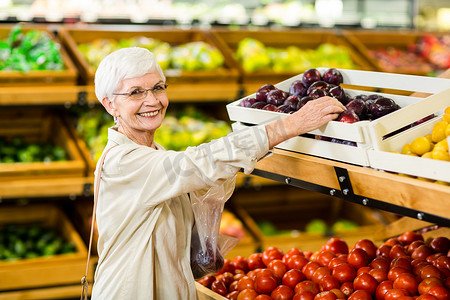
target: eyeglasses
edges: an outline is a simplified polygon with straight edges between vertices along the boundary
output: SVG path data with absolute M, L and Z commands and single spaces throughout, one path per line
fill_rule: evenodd
M 157 98 L 165 93 L 168 86 L 167 84 L 160 84 L 153 87 L 154 88 L 145 89 L 139 88 L 135 89 L 128 93 L 113 93 L 113 95 L 125 95 L 129 97 L 133 100 L 141 100 L 147 97 L 148 93 L 148 91 L 151 91 L 155 98 Z

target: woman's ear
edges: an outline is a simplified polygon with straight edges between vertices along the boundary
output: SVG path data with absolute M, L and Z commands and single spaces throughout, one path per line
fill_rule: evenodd
M 109 114 L 115 117 L 119 117 L 120 116 L 116 108 L 115 107 L 114 103 L 107 97 L 106 97 L 102 99 L 102 103 L 105 108 Z

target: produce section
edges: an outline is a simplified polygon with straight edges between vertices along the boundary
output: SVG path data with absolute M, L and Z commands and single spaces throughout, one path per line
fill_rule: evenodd
M 80 41 L 87 42 L 114 32 L 116 40 L 120 36 L 129 37 L 152 31 L 169 43 L 178 45 L 187 40 L 206 41 L 208 45 L 214 44 L 223 54 L 225 66 L 218 71 L 211 70 L 196 72 L 193 68 L 177 72 L 168 69 L 169 98 L 177 102 L 211 102 L 224 109 L 227 104 L 256 92 L 264 84 L 272 83 L 275 87 L 281 81 L 300 74 L 316 66 L 325 82 L 324 72 L 330 68 L 362 70 L 375 70 L 343 36 L 331 30 L 297 32 L 293 30 L 229 31 L 221 29 L 206 31 L 153 28 L 126 30 L 113 26 L 84 28 L 63 25 L 57 32 L 64 52 L 68 52 L 78 69 L 79 84 L 67 83 L 63 85 L 26 87 L 18 84 L 0 87 L 0 105 L 5 106 L 16 106 L 13 111 L 2 109 L 3 120 L 1 134 L 11 137 L 0 141 L 1 173 L 8 171 L 5 176 L 0 175 L 0 197 L 10 202 L 23 197 L 31 199 L 39 197 L 69 197 L 78 203 L 84 197 L 91 198 L 95 162 L 105 142 L 103 133 L 113 123 L 109 115 L 95 114 L 99 105 L 93 93 L 93 86 L 89 84 L 95 69 L 76 59 L 80 51 Z M 236 219 L 224 212 L 222 232 L 241 237 L 240 244 L 227 255 L 230 261 L 235 257 L 251 254 L 277 244 L 287 251 L 296 243 L 299 250 L 315 252 L 327 241 L 321 230 L 319 237 L 313 231 L 318 228 L 348 241 L 349 248 L 358 239 L 372 237 L 373 233 L 388 225 L 392 220 L 374 218 L 370 206 L 448 227 L 450 189 L 446 177 L 428 182 L 424 173 L 410 175 L 411 178 L 396 174 L 401 172 L 380 167 L 373 169 L 349 162 L 296 153 L 278 148 L 273 154 L 258 163 L 253 176 L 239 175 L 235 199 L 229 202 Z M 324 206 L 317 208 L 325 217 L 326 227 L 317 219 L 290 228 L 288 232 L 282 227 L 271 236 L 269 226 L 244 203 L 249 199 L 263 200 L 264 191 L 286 187 L 286 183 L 294 187 L 292 193 L 307 194 L 303 189 L 321 192 L 310 195 Z M 228 120 L 212 118 L 218 112 L 206 115 L 190 108 L 186 111 L 175 111 L 167 116 L 158 140 L 165 148 L 178 150 L 225 135 L 230 131 Z M 338 51 L 345 59 L 343 65 L 336 65 L 335 60 L 328 65 L 313 58 L 298 69 L 288 70 L 270 65 L 269 69 L 253 72 L 242 65 L 233 52 L 239 48 L 238 43 L 246 35 L 258 38 L 267 45 L 265 51 L 279 63 L 290 66 L 289 59 L 284 61 L 268 48 L 275 47 L 280 50 L 296 43 L 300 48 L 294 51 L 310 56 L 324 56 L 322 51 Z M 48 157 L 41 158 L 42 162 L 35 162 L 33 146 L 12 137 L 16 135 L 19 124 L 28 135 L 35 135 L 41 129 L 46 137 L 51 137 L 60 148 L 52 147 L 53 155 L 59 157 L 62 149 L 68 154 L 64 161 Z M 425 138 L 428 144 L 448 151 L 443 135 L 447 136 L 448 127 L 439 124 L 433 141 L 434 124 L 448 122 L 445 107 L 439 107 L 436 118 L 425 124 L 420 134 L 416 125 L 417 138 Z M 358 215 L 363 219 L 353 221 L 359 225 L 358 229 L 338 230 L 349 225 L 335 214 L 344 206 L 339 198 L 358 203 L 358 208 L 346 207 L 350 217 Z M 78 296 L 78 275 L 83 273 L 86 249 L 74 265 L 81 270 L 67 283 L 67 295 Z M 86 230 L 90 222 L 85 211 L 71 216 L 71 221 L 82 219 L 85 225 L 75 224 L 86 244 Z M 14 151 L 26 165 L 14 163 L 2 153 L 11 143 L 25 151 Z M 43 289 L 49 292 L 60 282 L 51 277 L 48 283 L 35 283 L 31 288 L 36 290 Z M 418 139 L 408 154 L 424 155 L 425 140 Z M 367 99 L 355 92 L 347 92 L 353 88 L 344 72 L 343 90 L 354 98 Z M 325 210 L 327 205 L 336 201 L 334 215 L 339 223 L 330 223 Z M 295 221 L 295 210 L 309 211 L 307 207 L 300 206 L 306 199 L 295 199 L 291 211 Z M 265 206 L 274 208 L 286 206 L 285 202 L 276 203 L 282 193 L 277 193 L 277 197 L 266 201 Z M 341 183 L 335 168 L 346 169 L 348 181 Z M 10 285 L 0 291 L 0 299 L 13 295 Z M 199 288 L 199 293 L 218 298 L 217 294 Z M 79 44 L 75 50 L 67 40 L 73 39 Z M 371 90 L 362 92 L 366 97 L 379 92 Z M 368 115 L 360 121 L 349 125 L 368 123 Z M 405 107 L 411 103 L 396 101 L 398 106 Z M 69 265 L 58 265 L 58 258 L 55 267 L 70 269 Z M 343 192 L 349 185 L 352 191 L 349 195 Z M 312 141 L 329 142 L 313 136 Z M 445 170 L 447 165 L 441 166 L 437 160 L 435 165 Z M 50 105 L 49 110 L 36 107 Z M 90 209 L 91 201 L 83 204 Z M 319 91 L 327 87 L 316 85 Z M 432 114 L 423 110 L 424 117 Z M 84 115 L 78 114 L 77 110 L 85 111 Z M 31 103 L 32 108 L 22 109 Z M 344 154 L 347 148 L 339 147 Z M 426 137 L 431 133 L 431 143 Z M 249 53 L 248 48 L 239 52 Z M 44 111 L 52 111 L 47 117 Z

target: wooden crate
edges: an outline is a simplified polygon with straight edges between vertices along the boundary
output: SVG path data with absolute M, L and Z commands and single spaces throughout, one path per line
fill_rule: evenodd
M 31 86 L 54 85 L 71 85 L 76 84 L 77 74 L 76 67 L 63 47 L 61 47 L 60 52 L 64 63 L 65 69 L 60 71 L 52 70 L 35 70 L 27 72 L 17 71 L 8 71 L 4 70 L 0 71 L 0 87 L 7 86 Z M 47 32 L 54 41 L 59 42 L 59 41 L 47 26 L 28 24 L 22 24 L 22 29 L 25 33 L 31 30 L 39 30 Z M 6 39 L 14 25 L 0 25 L 0 40 Z
M 315 192 L 287 186 L 272 187 L 262 187 L 255 198 L 255 192 L 251 190 L 235 194 L 233 200 L 234 204 L 237 208 L 237 215 L 245 221 L 257 235 L 261 241 L 262 250 L 270 246 L 276 246 L 286 251 L 295 246 L 304 251 L 317 251 L 332 236 L 343 238 L 351 246 L 360 239 L 365 238 L 372 239 L 375 232 L 393 219 L 392 215 L 360 205 L 351 203 L 334 197 Z M 313 219 L 322 218 L 329 226 L 339 219 L 345 219 L 350 220 L 358 224 L 359 228 L 335 232 L 331 234 L 308 233 L 304 231 L 306 224 Z M 265 236 L 256 223 L 264 220 L 270 221 L 280 230 L 288 230 L 291 232 Z
M 17 136 L 22 136 L 26 142 L 43 142 L 52 141 L 55 145 L 63 147 L 66 151 L 68 157 L 68 161 L 17 163 L 1 163 L 0 174 L 0 181 L 6 182 L 15 180 L 38 179 L 51 178 L 56 176 L 73 177 L 84 177 L 86 170 L 86 164 L 82 154 L 71 137 L 67 128 L 58 114 L 58 112 L 45 109 L 22 110 L 11 108 L 13 109 L 3 109 L 0 113 L 0 136 L 9 138 Z
M 0 226 L 3 224 L 15 223 L 19 224 L 36 223 L 54 228 L 68 241 L 74 243 L 77 252 L 66 254 L 61 254 L 52 256 L 18 260 L 14 261 L 0 261 L 0 295 L 8 290 L 31 288 L 79 283 L 81 278 L 84 274 L 86 266 L 87 252 L 86 247 L 82 240 L 64 213 L 58 206 L 49 204 L 31 204 L 24 206 L 2 206 L 0 213 Z M 92 280 L 93 273 L 88 276 Z
M 277 48 L 286 48 L 290 46 L 295 46 L 301 49 L 315 49 L 320 45 L 324 43 L 329 43 L 340 46 L 344 46 L 348 48 L 353 62 L 363 70 L 374 70 L 368 61 L 357 53 L 346 40 L 342 38 L 332 31 L 319 29 L 315 30 L 280 30 L 276 29 L 250 30 L 241 30 L 237 31 L 222 29 L 214 29 L 210 31 L 212 36 L 220 46 L 228 57 L 229 60 L 234 60 L 236 68 L 238 68 L 241 74 L 243 83 L 261 85 L 266 83 L 270 83 L 274 84 L 298 74 L 298 72 L 286 72 L 276 73 L 272 71 L 258 71 L 249 73 L 245 71 L 240 63 L 233 57 L 238 47 L 239 42 L 245 38 L 252 38 L 261 41 L 265 46 Z M 312 66 L 315 67 L 323 67 L 321 66 Z
M 78 49 L 77 45 L 83 43 L 88 43 L 98 39 L 112 39 L 117 40 L 127 38 L 143 36 L 160 40 L 174 46 L 190 42 L 203 41 L 218 48 L 219 51 L 222 51 L 210 37 L 204 31 L 196 29 L 185 29 L 151 26 L 126 26 L 128 27 L 98 26 L 79 27 L 75 26 L 71 27 L 67 26 L 59 30 L 59 35 L 62 42 L 78 66 L 80 74 L 84 83 L 90 85 L 94 84 L 95 69 L 90 66 L 82 54 Z M 224 55 L 225 59 L 223 68 L 211 71 L 187 71 L 169 70 L 165 71 L 166 79 L 168 84 L 175 83 L 207 83 L 230 82 L 237 83 L 239 73 L 232 62 Z
M 417 41 L 427 32 L 404 30 L 394 30 L 390 31 L 382 30 L 343 30 L 342 35 L 355 49 L 364 59 L 370 63 L 371 67 L 378 71 L 417 75 L 426 75 L 431 72 L 424 70 L 413 70 L 404 66 L 401 67 L 394 70 L 389 70 L 383 66 L 369 54 L 369 50 L 383 49 L 388 47 L 392 47 L 401 50 L 405 50 L 412 45 L 417 43 Z M 432 33 L 438 35 L 443 35 L 443 33 Z

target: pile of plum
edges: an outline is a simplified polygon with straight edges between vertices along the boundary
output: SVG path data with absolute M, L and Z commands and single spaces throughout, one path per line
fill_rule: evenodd
M 341 113 L 337 120 L 342 122 L 353 123 L 362 120 L 374 120 L 398 109 L 401 107 L 392 99 L 376 94 L 366 95 L 362 94 L 352 97 L 347 93 L 341 85 L 343 82 L 343 76 L 337 69 L 331 68 L 327 70 L 322 74 L 317 70 L 313 68 L 304 72 L 301 80 L 295 80 L 291 84 L 288 92 L 282 90 L 271 84 L 265 84 L 259 88 L 254 97 L 249 97 L 245 98 L 240 102 L 240 106 L 271 111 L 286 113 L 292 113 L 300 109 L 309 101 L 325 96 L 333 97 L 337 99 L 346 106 L 347 110 Z
M 441 236 L 424 240 L 422 233 L 408 231 L 399 236 L 391 238 L 377 246 L 370 239 L 361 239 L 350 248 L 343 239 L 332 237 L 316 252 L 306 252 L 294 247 L 284 253 L 279 247 L 268 247 L 261 253 L 253 253 L 249 257 L 239 256 L 225 260 L 223 268 L 217 273 L 202 277 L 198 282 L 228 299 L 247 300 L 283 299 L 292 300 L 334 300 L 338 299 L 359 300 L 411 300 L 450 300 L 450 241 L 447 237 Z

